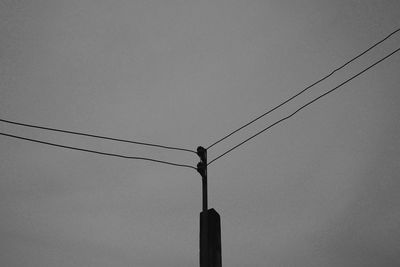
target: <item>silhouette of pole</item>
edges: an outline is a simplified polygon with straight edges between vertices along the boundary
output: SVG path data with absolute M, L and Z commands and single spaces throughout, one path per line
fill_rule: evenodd
M 210 210 L 200 212 L 200 267 L 222 267 L 221 246 L 221 232 L 220 215 L 213 209 L 208 209 Z
M 207 183 L 207 150 L 200 146 L 197 149 L 197 154 L 200 158 L 201 161 L 199 162 L 197 166 L 197 170 L 200 174 L 202 177 L 202 195 L 203 211 L 207 211 L 208 209 L 208 202 Z
M 200 158 L 200 161 L 197 166 L 197 170 L 200 174 L 202 178 L 202 211 L 200 214 L 200 256 L 199 254 L 200 262 L 200 267 L 222 267 L 221 252 L 221 236 L 220 215 L 213 209 L 208 209 L 207 179 L 207 150 L 203 147 L 199 146 L 197 149 L 197 154 Z

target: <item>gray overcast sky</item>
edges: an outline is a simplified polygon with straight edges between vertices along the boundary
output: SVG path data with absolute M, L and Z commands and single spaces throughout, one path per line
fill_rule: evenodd
M 400 26 L 400 0 L 302 0 L 298 1 L 174 0 L 116 1 L 96 0 L 51 0 L 23 1 L 0 0 L 0 118 L 22 122 L 194 149 L 199 145 L 207 146 L 237 127 L 291 96 Z M 222 221 L 222 260 L 224 266 L 400 266 L 400 138 L 400 75 L 400 56 L 396 54 L 370 71 L 293 117 L 212 164 L 209 169 L 209 204 L 220 213 Z M 94 266 L 177 267 L 198 266 L 199 213 L 201 209 L 201 178 L 195 171 L 147 162 L 111 158 L 0 137 L 0 266 Z M 400 46 L 400 33 L 364 57 L 284 108 L 208 151 L 211 159 L 359 71 Z M 196 165 L 198 160 L 194 154 L 99 141 L 30 129 L 0 123 L 0 131 L 62 144 Z

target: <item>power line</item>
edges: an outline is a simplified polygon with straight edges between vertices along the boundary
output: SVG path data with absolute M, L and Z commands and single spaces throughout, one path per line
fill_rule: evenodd
M 64 148 L 67 149 L 80 151 L 108 156 L 121 158 L 128 159 L 141 160 L 148 161 L 165 164 L 175 166 L 189 168 L 197 170 L 195 167 L 189 165 L 181 164 L 174 163 L 150 158 L 128 156 L 120 154 L 109 153 L 92 150 L 81 148 L 69 146 L 53 143 L 43 141 L 14 135 L 0 132 L 0 135 L 6 136 L 14 138 L 28 141 L 47 145 L 51 146 Z
M 336 90 L 350 81 L 359 76 L 373 67 L 391 56 L 399 51 L 400 51 L 400 47 L 389 54 L 374 63 L 360 72 L 346 80 L 337 86 L 312 100 L 307 103 L 299 108 L 294 112 L 287 116 L 279 120 L 260 131 L 236 145 L 230 149 L 223 153 L 218 156 L 209 162 L 207 165 L 209 165 L 232 151 L 237 148 L 254 138 L 264 132 L 271 128 L 288 119 L 295 115 L 297 113 L 318 100 Z
M 349 64 L 365 54 L 395 34 L 399 31 L 400 31 L 400 27 L 385 37 L 365 50 L 335 69 L 327 75 L 318 80 L 305 88 L 296 94 L 286 100 L 280 104 L 272 108 L 259 116 L 240 127 L 233 131 L 228 134 L 207 147 L 207 149 L 209 149 L 219 143 L 246 127 L 272 112 L 285 104 L 289 102 L 314 86 L 325 80 L 331 76 L 338 71 L 342 69 Z
M 53 128 L 23 123 L 2 119 L 0 119 L 1 122 L 27 127 L 41 129 L 50 131 L 59 132 L 76 135 L 89 137 L 108 140 L 141 145 L 146 146 L 156 147 L 165 149 L 174 150 L 184 151 L 189 152 L 196 153 L 196 151 L 188 149 L 176 147 L 160 145 L 159 144 L 147 143 L 129 140 L 120 139 L 116 138 L 109 137 L 97 135 L 72 131 Z

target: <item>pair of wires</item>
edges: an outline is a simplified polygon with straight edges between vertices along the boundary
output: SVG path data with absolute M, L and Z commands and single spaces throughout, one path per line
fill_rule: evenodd
M 41 126 L 32 124 L 28 124 L 4 119 L 0 118 L 0 122 L 31 128 L 39 129 L 48 131 L 59 132 L 74 135 L 89 137 L 99 139 L 119 142 L 139 145 L 144 146 L 154 147 L 162 149 L 179 151 L 196 153 L 196 151 L 184 148 L 179 147 L 167 146 L 158 144 L 141 142 L 99 135 L 92 134 L 60 129 Z M 154 159 L 152 158 L 131 156 L 120 154 L 110 153 L 104 152 L 88 149 L 70 146 L 29 138 L 19 136 L 2 132 L 0 132 L 0 135 L 41 144 L 67 149 L 86 152 L 99 155 L 115 157 L 127 159 L 148 161 L 165 164 L 173 166 L 195 169 L 195 167 L 189 165 Z
M 110 137 L 79 132 L 73 131 L 54 128 L 47 127 L 36 125 L 23 123 L 9 120 L 1 119 L 0 117 L 0 122 L 22 126 L 32 128 L 40 129 L 49 131 L 65 133 L 75 135 L 95 138 L 120 142 L 140 145 L 154 147 L 171 150 L 185 151 L 188 152 L 196 153 L 196 151 L 184 148 L 168 146 L 151 143 L 140 142 L 136 141 L 129 140 Z
M 252 120 L 240 127 L 231 132 L 213 143 L 206 148 L 207 150 L 213 147 L 243 129 L 250 125 L 286 104 L 299 96 L 311 88 L 322 82 L 330 77 L 334 74 L 370 51 L 400 31 L 400 28 L 398 28 L 379 41 L 338 67 L 320 79 L 308 86 L 291 97 Z M 275 126 L 292 117 L 299 112 L 313 103 L 327 95 L 335 91 L 344 85 L 380 63 L 393 55 L 398 52 L 400 48 L 398 48 L 384 57 L 369 66 L 330 90 L 308 102 L 289 115 L 275 122 L 253 135 L 236 145 L 224 152 L 210 161 L 207 165 L 211 164 L 222 157 L 246 143 L 257 136 Z
M 129 156 L 120 154 L 109 153 L 98 151 L 92 150 L 76 147 L 69 146 L 53 143 L 39 140 L 35 139 L 27 138 L 15 135 L 0 132 L 0 135 L 10 137 L 17 139 L 24 140 L 36 143 L 43 144 L 51 146 L 63 148 L 67 149 L 80 151 L 107 156 L 122 158 L 126 159 L 141 160 L 148 161 L 165 164 L 179 167 L 183 167 L 187 168 L 196 169 L 195 167 L 189 165 L 181 164 L 165 161 L 150 158 L 142 157 Z

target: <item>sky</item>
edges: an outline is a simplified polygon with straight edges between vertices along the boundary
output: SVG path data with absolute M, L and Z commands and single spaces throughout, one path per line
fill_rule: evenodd
M 207 146 L 298 92 L 400 27 L 400 0 L 305 0 L 293 1 L 281 0 L 249 1 L 227 0 L 117 0 L 40 0 L 36 1 L 0 0 L 0 118 L 49 127 L 192 149 L 200 145 Z M 208 169 L 209 205 L 221 215 L 222 265 L 231 267 L 286 266 L 400 266 L 400 260 L 400 163 L 400 75 L 400 55 L 396 54 L 372 69 L 280 124 L 212 163 Z M 199 265 L 199 214 L 201 210 L 201 178 L 195 170 L 144 161 L 115 158 L 57 148 L 0 135 L 0 266 L 85 266 L 186 267 Z M 347 79 L 400 46 L 400 33 L 290 103 L 208 150 L 210 160 Z M 147 157 L 195 166 L 199 161 L 195 154 L 48 132 L 0 122 L 0 132 L 66 145 L 132 156 Z

